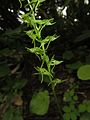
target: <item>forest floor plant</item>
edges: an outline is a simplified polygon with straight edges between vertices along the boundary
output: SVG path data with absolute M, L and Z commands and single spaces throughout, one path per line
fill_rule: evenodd
M 55 87 L 56 85 L 61 83 L 65 81 L 62 80 L 57 78 L 55 78 L 54 74 L 54 70 L 55 66 L 60 64 L 63 62 L 61 61 L 55 60 L 54 54 L 51 58 L 50 58 L 47 53 L 48 48 L 51 42 L 57 39 L 58 37 L 60 37 L 55 34 L 51 36 L 48 36 L 43 39 L 42 35 L 42 31 L 45 27 L 46 26 L 52 25 L 54 24 L 53 19 L 42 19 L 44 20 L 38 19 L 36 18 L 38 10 L 38 8 L 41 4 L 41 3 L 45 1 L 46 0 L 27 0 L 28 3 L 27 3 L 26 7 L 29 7 L 30 11 L 28 13 L 21 15 L 21 20 L 28 25 L 26 26 L 32 29 L 29 29 L 31 30 L 26 31 L 26 33 L 30 38 L 31 40 L 32 38 L 33 48 L 28 48 L 27 46 L 26 50 L 29 52 L 33 53 L 37 56 L 41 63 L 41 65 L 40 66 L 36 66 L 35 68 L 37 72 L 33 74 L 41 76 L 41 84 L 44 80 L 44 77 L 47 76 L 49 80 L 48 85 L 49 87 L 50 85 L 56 102 L 60 118 L 60 120 L 64 119 L 62 118 L 62 110 L 57 98 L 55 90 Z M 40 106 L 36 108 L 35 107 L 36 107 L 38 103 L 36 104 L 35 103 L 37 100 L 41 100 L 39 98 L 40 94 L 42 97 L 44 94 L 44 102 L 41 104 L 43 104 L 42 108 L 43 106 L 44 108 L 45 101 L 46 98 L 48 102 L 46 102 L 47 104 L 45 106 L 47 106 L 48 109 L 49 101 L 49 97 L 45 98 L 45 94 L 49 95 L 48 94 L 48 92 L 46 91 L 42 92 L 38 92 L 40 93 L 35 95 L 37 96 L 36 98 L 34 94 L 34 97 L 32 97 L 31 103 L 30 107 L 31 105 L 31 110 L 34 114 L 35 113 L 39 115 L 42 115 L 46 113 L 47 111 L 47 110 L 43 112 L 39 112 Z M 22 1 L 20 1 L 21 5 L 22 7 Z M 36 106 L 33 106 L 35 105 L 36 105 Z

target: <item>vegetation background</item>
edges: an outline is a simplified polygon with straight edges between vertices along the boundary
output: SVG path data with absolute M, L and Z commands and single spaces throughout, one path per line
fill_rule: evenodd
M 34 55 L 26 51 L 25 47 L 32 47 L 32 43 L 29 38 L 24 31 L 28 29 L 26 24 L 20 20 L 20 14 L 27 13 L 30 9 L 23 7 L 26 5 L 26 1 L 22 1 L 22 8 L 18 0 L 0 0 L 0 119 L 4 115 L 3 120 L 10 120 L 7 117 L 12 119 L 11 113 L 17 114 L 17 118 L 13 118 L 16 120 L 38 120 L 53 119 L 58 120 L 58 112 L 54 102 L 52 93 L 46 83 L 41 84 L 38 77 L 33 75 L 35 72 L 35 66 L 41 65 L 38 58 Z M 47 27 L 41 32 L 44 39 L 47 35 L 51 35 L 56 34 L 60 36 L 58 39 L 50 44 L 48 51 L 49 56 L 55 55 L 55 58 L 59 60 L 63 60 L 64 62 L 56 67 L 55 68 L 55 75 L 59 78 L 66 81 L 66 82 L 62 84 L 57 86 L 56 92 L 58 97 L 62 104 L 63 107 L 65 103 L 64 98 L 64 93 L 68 91 L 73 89 L 78 98 L 74 105 L 76 105 L 81 102 L 85 100 L 90 100 L 90 81 L 81 81 L 77 76 L 77 70 L 81 65 L 90 64 L 90 41 L 89 43 L 90 37 L 90 4 L 89 0 L 45 0 L 40 7 L 37 14 L 37 19 L 43 19 L 54 18 L 55 25 Z M 39 89 L 47 89 L 50 93 L 51 99 L 51 103 L 47 114 L 43 116 L 40 116 L 30 113 L 29 108 L 29 103 L 33 95 L 33 91 L 37 91 Z M 85 115 L 89 116 L 86 120 L 90 120 L 90 116 L 86 112 Z M 86 118 L 78 119 L 82 120 Z M 20 114 L 22 110 L 22 115 Z M 73 120 L 75 119 L 70 119 Z

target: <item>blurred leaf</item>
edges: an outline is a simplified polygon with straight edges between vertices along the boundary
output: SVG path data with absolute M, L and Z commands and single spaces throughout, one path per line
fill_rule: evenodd
M 64 101 L 67 102 L 71 101 L 72 100 L 72 96 L 69 91 L 66 91 L 64 94 Z
M 90 100 L 85 100 L 87 101 L 84 101 L 85 106 L 86 104 L 87 112 L 90 112 Z
M 65 0 L 64 5 L 64 6 L 68 6 L 71 1 L 72 0 Z
M 78 108 L 79 106 L 79 112 L 82 113 L 86 111 L 86 109 L 87 109 L 85 104 L 79 104 Z
M 90 103 L 87 107 L 87 112 L 89 112 L 90 114 Z
M 31 112 L 36 114 L 39 115 L 43 115 L 47 113 L 50 101 L 49 102 L 50 97 L 49 99 L 49 94 L 47 90 L 43 91 L 39 91 L 39 92 L 34 94 L 31 100 L 30 105 L 30 110 Z
M 88 31 L 83 31 L 83 33 L 75 39 L 75 42 L 80 42 L 90 37 L 90 30 L 86 30 Z
M 13 110 L 12 106 L 8 108 L 6 112 L 5 112 L 2 120 L 13 120 Z
M 80 116 L 80 120 L 90 120 L 90 113 L 86 113 L 88 112 L 84 113 Z
M 78 100 L 78 96 L 76 95 L 74 95 L 73 98 L 73 100 L 77 101 Z
M 71 64 L 66 64 L 66 67 L 72 70 L 75 70 L 79 68 L 79 67 L 83 64 L 79 61 L 76 62 Z
M 6 75 L 10 74 L 11 71 L 10 70 L 7 64 L 5 63 L 1 64 L 0 62 L 0 77 L 6 76 Z
M 72 52 L 73 51 L 65 51 L 63 54 L 63 59 L 68 60 L 72 59 L 73 55 L 74 56 Z
M 22 29 L 20 25 L 19 27 L 13 30 L 11 29 L 5 30 L 7 31 L 3 34 L 6 36 L 11 36 L 9 37 L 14 36 L 15 36 L 19 34 L 21 34 L 19 33 L 23 30 Z
M 90 80 L 90 65 L 88 64 L 86 65 L 84 65 L 79 68 L 77 72 L 77 75 L 79 79 L 84 80 Z
M 26 79 L 21 79 L 23 80 L 16 80 L 13 86 L 13 89 L 21 89 L 26 85 L 27 81 Z
M 3 99 L 3 94 L 0 93 L 0 103 L 2 103 Z
M 70 113 L 64 113 L 63 115 L 63 119 L 66 120 L 70 120 Z
M 71 111 L 70 107 L 69 106 L 65 106 L 64 105 L 63 110 L 65 113 L 70 113 Z
M 71 119 L 72 120 L 77 120 L 77 115 L 74 111 L 73 112 L 72 111 L 70 115 Z
M 5 48 L 1 50 L 0 51 L 0 55 L 4 55 L 5 56 L 10 55 L 11 51 L 10 52 L 9 48 Z

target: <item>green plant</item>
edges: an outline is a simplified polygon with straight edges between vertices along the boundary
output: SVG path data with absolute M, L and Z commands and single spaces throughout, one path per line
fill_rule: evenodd
M 43 19 L 45 20 L 36 19 L 36 15 L 38 10 L 38 8 L 42 2 L 46 1 L 44 0 L 28 0 L 28 5 L 26 6 L 29 6 L 30 10 L 28 13 L 21 15 L 21 17 L 24 23 L 27 23 L 28 26 L 31 27 L 31 30 L 26 31 L 26 33 L 31 39 L 33 44 L 33 48 L 26 48 L 28 52 L 34 53 L 39 59 L 41 63 L 41 65 L 36 67 L 35 68 L 37 72 L 37 73 L 34 74 L 37 75 L 41 76 L 41 83 L 45 80 L 44 77 L 47 76 L 48 78 L 48 85 L 51 86 L 53 92 L 57 105 L 58 109 L 60 113 L 60 117 L 62 117 L 62 114 L 60 106 L 58 102 L 57 97 L 55 91 L 55 87 L 58 83 L 59 84 L 63 82 L 61 79 L 55 78 L 54 74 L 54 70 L 55 66 L 62 63 L 62 61 L 55 60 L 55 56 L 54 55 L 50 58 L 47 53 L 48 48 L 51 42 L 56 40 L 59 36 L 58 36 L 55 34 L 51 36 L 48 36 L 43 39 L 42 36 L 42 31 L 45 27 L 46 26 L 53 25 L 54 23 L 53 24 L 53 19 Z M 46 93 L 45 95 L 46 91 L 46 90 L 42 92 L 43 91 L 41 91 L 36 94 L 32 98 L 30 105 L 31 108 L 29 109 L 32 109 L 31 112 L 41 115 L 43 115 L 47 112 L 46 108 L 44 109 L 45 108 L 41 108 L 42 107 L 45 106 L 47 106 L 48 108 L 49 102 L 49 97 L 47 97 Z M 36 101 L 35 99 L 37 99 L 41 100 L 42 104 L 44 105 L 42 106 L 38 109 L 39 102 L 41 101 Z M 44 100 L 39 99 L 42 96 L 40 95 L 44 96 Z M 43 109 L 44 112 L 42 112 L 42 109 Z M 37 107 L 35 107 L 36 105 Z M 48 102 L 45 102 L 46 101 Z
M 64 93 L 64 100 L 65 104 L 63 108 L 63 113 L 64 111 L 63 115 L 63 119 L 66 120 L 77 120 L 79 118 L 81 120 L 85 120 L 83 119 L 88 120 L 90 119 L 90 114 L 89 116 L 90 112 L 90 100 L 84 100 L 80 103 L 78 103 L 78 97 L 75 91 L 76 87 L 75 85 L 75 87 L 71 85 L 69 89 Z M 85 117 L 86 115 L 86 119 Z
M 79 114 L 78 109 L 76 105 L 76 103 L 78 99 L 78 97 L 75 92 L 75 88 L 72 87 L 64 93 L 64 97 L 65 105 L 63 108 L 64 114 L 63 115 L 63 119 L 66 120 L 77 120 L 77 118 Z

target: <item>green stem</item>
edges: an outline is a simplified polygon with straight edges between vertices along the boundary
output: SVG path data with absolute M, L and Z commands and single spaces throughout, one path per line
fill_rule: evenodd
M 52 90 L 56 104 L 58 109 L 59 115 L 60 120 L 63 120 L 63 117 L 61 107 L 58 101 L 58 99 L 56 95 L 55 88 L 54 90 L 52 86 Z
M 57 107 L 59 115 L 60 120 L 63 120 L 63 116 L 61 107 L 58 100 L 55 90 L 53 87 L 53 84 L 52 86 L 52 90 L 54 97 Z M 51 76 L 50 78 L 49 76 L 50 80 L 51 82 L 52 80 Z

